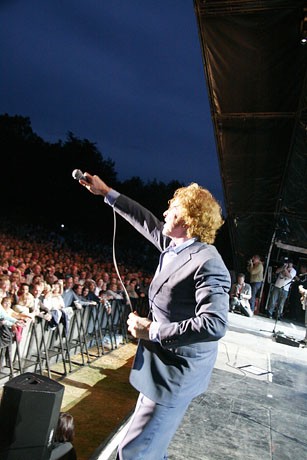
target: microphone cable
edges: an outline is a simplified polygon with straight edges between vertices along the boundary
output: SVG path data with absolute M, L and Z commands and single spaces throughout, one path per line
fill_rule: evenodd
M 129 306 L 132 313 L 134 311 L 131 302 L 129 295 L 125 286 L 121 278 L 120 272 L 119 271 L 117 262 L 116 257 L 115 243 L 116 239 L 116 225 L 117 227 L 116 212 L 114 206 L 113 207 L 113 229 L 112 248 L 112 252 L 113 262 L 115 269 L 117 275 L 122 286 L 122 287 L 127 299 L 127 303 Z
M 120 275 L 117 263 L 116 256 L 115 246 L 116 234 L 116 213 L 113 205 L 113 220 L 114 222 L 113 227 L 113 231 L 112 252 L 113 262 L 116 272 L 116 273 L 122 286 L 122 287 L 127 299 L 127 304 L 129 305 L 131 312 L 134 312 L 129 295 L 123 282 Z M 86 177 L 80 169 L 75 169 L 72 173 L 72 177 L 76 180 L 82 180 L 86 182 L 87 182 L 87 178 Z

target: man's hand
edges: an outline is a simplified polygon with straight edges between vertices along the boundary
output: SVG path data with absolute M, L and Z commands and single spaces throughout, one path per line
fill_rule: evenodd
M 130 313 L 127 321 L 128 327 L 129 332 L 131 333 L 133 337 L 142 339 L 147 340 L 149 340 L 149 330 L 151 323 L 151 321 L 147 318 L 143 317 L 139 317 L 137 313 L 133 312 L 134 313 Z
M 85 172 L 84 176 L 85 176 L 87 180 L 85 181 L 81 179 L 79 182 L 82 185 L 86 187 L 89 191 L 95 195 L 99 195 L 106 196 L 111 189 L 111 188 L 97 176 L 95 175 L 93 176 L 86 172 Z

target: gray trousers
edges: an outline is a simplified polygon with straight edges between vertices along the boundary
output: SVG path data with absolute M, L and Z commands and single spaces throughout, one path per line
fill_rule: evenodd
M 276 308 L 277 310 L 279 318 L 280 317 L 281 317 L 283 313 L 284 305 L 288 296 L 288 291 L 284 290 L 283 288 L 279 288 L 275 286 L 274 286 L 270 296 L 270 302 L 268 310 L 270 315 L 272 316 Z
M 189 402 L 178 402 L 175 407 L 169 407 L 154 402 L 140 393 L 132 419 L 125 436 L 118 448 L 117 457 L 118 460 L 167 460 L 167 448 L 181 421 L 187 409 Z

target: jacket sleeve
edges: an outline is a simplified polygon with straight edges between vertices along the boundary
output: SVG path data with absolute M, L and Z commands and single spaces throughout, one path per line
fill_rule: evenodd
M 151 212 L 135 201 L 123 195 L 119 195 L 113 206 L 116 212 L 120 215 L 128 222 L 151 243 L 156 246 L 159 251 L 163 251 L 169 243 L 170 239 L 162 234 L 162 231 L 164 223 L 154 216 Z

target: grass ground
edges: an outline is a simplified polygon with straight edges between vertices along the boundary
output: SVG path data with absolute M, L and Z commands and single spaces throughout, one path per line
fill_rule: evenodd
M 98 446 L 106 440 L 133 408 L 138 394 L 129 383 L 129 373 L 135 351 L 135 344 L 129 343 L 112 351 L 97 359 L 87 366 L 80 367 L 60 381 L 65 387 L 61 411 L 69 412 L 74 416 L 76 433 L 74 443 L 77 453 L 78 460 L 88 460 Z

